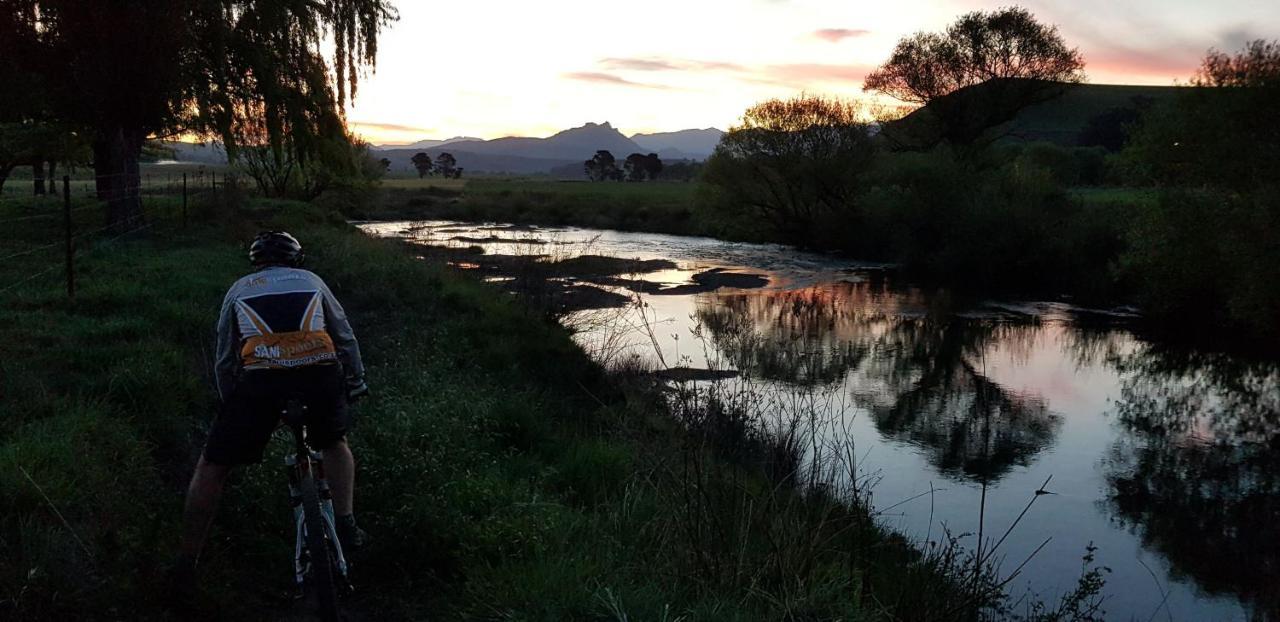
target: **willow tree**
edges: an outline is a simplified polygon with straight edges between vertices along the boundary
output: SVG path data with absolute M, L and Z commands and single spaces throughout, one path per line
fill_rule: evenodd
M 222 140 L 232 158 L 245 145 L 304 162 L 322 152 L 335 135 L 345 136 L 342 107 L 354 96 L 359 78 L 374 67 L 379 34 L 396 16 L 389 0 L 282 0 L 270 3 L 247 0 L 123 0 L 108 2 L 65 0 L 0 0 L 0 39 L 24 42 L 4 51 L 12 62 L 1 64 L 0 82 L 38 83 L 49 116 L 83 128 L 91 135 L 100 197 L 109 201 L 109 221 L 120 226 L 141 218 L 138 163 L 144 142 L 149 138 L 191 135 Z

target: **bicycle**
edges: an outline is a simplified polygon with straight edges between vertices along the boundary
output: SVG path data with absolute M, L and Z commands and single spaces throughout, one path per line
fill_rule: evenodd
M 285 455 L 284 462 L 289 479 L 290 501 L 293 510 L 295 529 L 295 553 L 294 557 L 295 599 L 305 598 L 308 578 L 315 593 L 322 620 L 329 622 L 339 622 L 338 594 L 352 591 L 348 564 L 337 535 L 332 499 L 328 484 L 325 479 L 322 452 L 309 450 L 306 444 L 305 426 L 307 407 L 297 396 L 285 399 L 281 413 L 282 427 L 289 427 L 294 437 L 295 452 Z

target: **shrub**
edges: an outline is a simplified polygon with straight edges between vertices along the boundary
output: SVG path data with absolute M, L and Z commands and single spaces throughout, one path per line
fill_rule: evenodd
M 1175 321 L 1189 317 L 1197 318 L 1195 324 L 1208 327 L 1208 332 L 1226 327 L 1243 330 L 1273 343 L 1280 335 L 1276 320 L 1280 313 L 1280 248 L 1274 242 L 1280 234 L 1280 190 L 1274 187 L 1245 195 L 1208 191 L 1171 190 L 1163 194 L 1157 203 L 1145 208 L 1128 232 L 1129 250 L 1120 258 L 1119 273 L 1135 282 L 1142 307 L 1158 319 Z

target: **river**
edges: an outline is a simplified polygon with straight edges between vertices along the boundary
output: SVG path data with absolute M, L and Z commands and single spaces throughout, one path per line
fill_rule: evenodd
M 1280 365 L 1146 340 L 1134 331 L 1135 315 L 1123 310 L 1101 311 L 1033 301 L 958 301 L 946 293 L 899 282 L 887 268 L 773 245 L 743 244 L 702 238 L 571 228 L 512 227 L 431 221 L 363 224 L 370 233 L 497 255 L 544 255 L 554 258 L 585 254 L 671 262 L 656 270 L 596 284 L 640 302 L 609 310 L 567 312 L 563 318 L 578 329 L 578 342 L 599 358 L 635 354 L 666 366 L 737 371 L 742 379 L 780 391 L 821 393 L 838 429 L 857 449 L 859 471 L 874 484 L 872 500 L 884 524 L 918 541 L 937 537 L 944 526 L 954 534 L 977 534 L 981 517 L 986 535 L 1003 533 L 1034 498 L 1034 503 L 1001 546 L 1007 572 L 1047 541 L 1008 587 L 1013 594 L 1035 593 L 1049 601 L 1075 584 L 1087 546 L 1096 546 L 1096 563 L 1110 568 L 1105 589 L 1107 619 L 1208 620 L 1280 619 Z M 726 281 L 736 287 L 714 287 L 713 270 L 764 277 Z

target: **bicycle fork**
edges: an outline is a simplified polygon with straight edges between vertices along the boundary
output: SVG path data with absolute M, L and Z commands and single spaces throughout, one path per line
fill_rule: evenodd
M 310 451 L 309 463 L 299 466 L 296 454 L 285 455 L 284 462 L 289 475 L 290 503 L 293 511 L 295 527 L 295 549 L 294 564 L 295 582 L 298 594 L 302 593 L 306 575 L 313 560 L 309 559 L 305 542 L 307 528 L 302 503 L 302 497 L 299 483 L 304 469 L 311 469 L 320 498 L 321 513 L 328 542 L 333 552 L 336 570 L 344 588 L 349 588 L 348 564 L 337 535 L 331 492 L 324 473 L 322 452 Z

